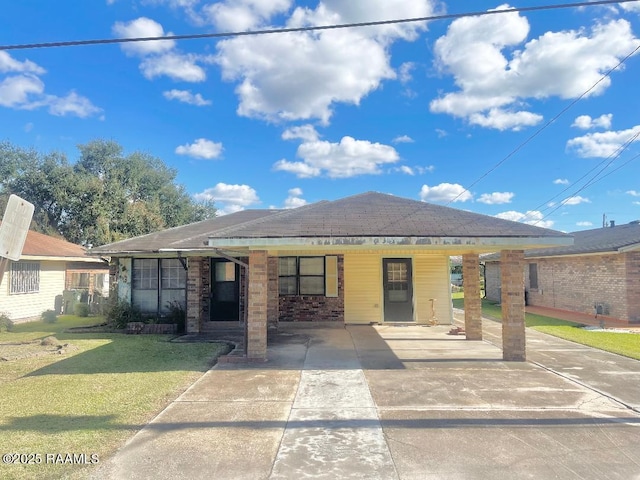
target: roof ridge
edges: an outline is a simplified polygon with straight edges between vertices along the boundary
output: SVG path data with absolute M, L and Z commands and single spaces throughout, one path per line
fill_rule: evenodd
M 220 230 L 217 230 L 216 232 L 238 227 L 242 227 L 246 226 L 246 224 L 260 220 L 263 220 L 279 214 L 287 210 L 284 209 L 247 209 L 246 210 L 242 210 L 233 213 L 252 211 L 260 211 L 265 213 L 264 215 L 256 219 L 248 220 Z M 211 236 L 212 232 L 203 234 L 201 233 L 188 237 L 179 239 L 168 244 L 171 245 L 177 242 L 181 242 L 188 241 L 194 238 L 200 237 L 204 235 Z M 269 216 L 268 212 L 275 212 Z M 183 226 L 194 225 L 192 224 L 188 224 Z M 221 217 L 213 217 L 214 219 Z
M 332 202 L 325 200 L 320 200 L 320 201 L 294 208 L 288 209 L 282 209 L 272 215 L 266 215 L 262 217 L 224 228 L 216 231 L 209 237 L 216 237 L 230 233 L 240 228 L 244 228 L 251 224 L 260 225 L 267 221 L 282 218 L 299 212 L 313 209 L 319 206 L 327 204 Z

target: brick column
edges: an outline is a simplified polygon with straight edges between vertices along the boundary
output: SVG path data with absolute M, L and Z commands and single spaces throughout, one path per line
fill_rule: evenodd
M 479 254 L 466 254 L 462 256 L 463 276 L 464 298 L 465 322 L 466 340 L 482 340 L 482 329 L 480 289 L 480 279 L 479 258 Z
M 524 252 L 520 250 L 506 250 L 501 252 L 501 277 L 502 293 L 501 297 L 502 311 L 502 325 L 503 359 L 509 361 L 526 361 L 525 318 L 524 291 Z
M 268 283 L 267 252 L 263 251 L 251 251 L 249 257 L 249 285 L 247 339 L 247 357 L 250 359 L 261 359 L 266 360 L 267 346 L 267 311 Z
M 187 294 L 186 317 L 186 333 L 200 333 L 200 320 L 203 303 L 202 294 L 202 263 L 203 259 L 199 257 L 189 258 L 187 274 Z

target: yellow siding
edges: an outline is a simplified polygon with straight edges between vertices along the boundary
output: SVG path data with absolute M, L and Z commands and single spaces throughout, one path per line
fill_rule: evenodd
M 439 324 L 450 324 L 451 314 L 450 285 L 449 275 L 449 256 L 438 256 L 416 255 L 414 259 L 414 303 L 417 314 L 415 318 L 417 323 L 430 324 L 433 316 L 430 299 L 435 299 L 434 306 L 435 318 Z
M 52 261 L 40 261 L 40 273 L 39 292 L 35 293 L 19 294 L 9 295 L 10 271 L 10 267 L 6 270 L 0 289 L 0 312 L 7 314 L 13 320 L 27 319 L 31 318 L 38 317 L 46 310 L 55 309 L 55 296 L 62 295 L 65 284 L 65 273 L 66 263 L 62 261 L 58 262 Z
M 372 322 L 381 322 L 383 318 L 382 291 L 382 256 L 378 254 L 350 254 L 346 253 L 344 259 L 345 323 L 358 324 L 368 324 Z
M 377 254 L 346 253 L 344 257 L 345 313 L 345 323 L 356 323 L 384 322 L 384 310 L 382 286 L 382 258 L 412 258 L 413 275 L 414 319 L 417 323 L 429 324 L 433 316 L 431 299 L 434 299 L 434 311 L 437 322 L 441 324 L 450 324 L 451 314 L 449 267 L 449 257 L 445 255 L 428 255 L 411 252 L 385 252 Z

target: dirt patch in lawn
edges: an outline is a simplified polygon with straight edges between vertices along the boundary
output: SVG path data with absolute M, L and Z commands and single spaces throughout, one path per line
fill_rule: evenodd
M 78 350 L 77 347 L 71 344 L 61 344 L 55 337 L 52 336 L 42 339 L 24 342 L 0 342 L 0 361 L 12 361 L 39 356 L 52 354 L 63 355 L 69 352 Z

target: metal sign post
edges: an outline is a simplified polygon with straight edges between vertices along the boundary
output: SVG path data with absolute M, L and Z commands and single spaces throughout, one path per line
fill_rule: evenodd
M 17 196 L 12 194 L 9 198 L 2 221 L 0 225 L 0 285 L 9 260 L 18 261 L 21 255 L 34 211 L 34 205 L 23 199 Z

